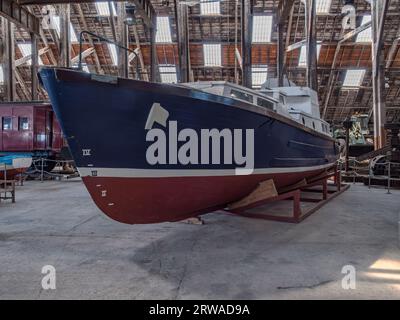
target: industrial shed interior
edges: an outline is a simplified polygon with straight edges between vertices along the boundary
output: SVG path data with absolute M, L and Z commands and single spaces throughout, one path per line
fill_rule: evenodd
M 372 299 L 400 299 L 399 207 L 400 199 L 400 0 L 134 0 L 130 1 L 48 0 L 0 0 L 0 299 Z M 204 160 L 203 131 L 207 129 L 214 144 L 214 131 L 225 145 L 209 149 L 222 155 Z M 149 141 L 162 131 L 168 145 L 149 160 Z M 229 163 L 218 163 L 227 157 L 227 141 L 241 146 L 240 157 L 234 149 Z M 253 138 L 254 150 L 249 150 L 249 141 L 236 143 L 237 133 Z M 172 136 L 174 123 L 177 155 L 173 159 Z M 57 276 L 44 283 L 42 278 L 54 272 Z M 190 143 L 196 135 L 196 153 Z M 243 158 L 242 152 L 251 152 L 253 157 Z

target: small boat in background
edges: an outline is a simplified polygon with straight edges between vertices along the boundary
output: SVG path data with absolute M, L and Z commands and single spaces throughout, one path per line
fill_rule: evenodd
M 32 156 L 29 154 L 22 154 L 20 153 L 16 154 L 12 154 L 0 154 L 0 180 L 10 180 L 14 179 L 16 175 L 26 172 L 28 168 L 32 165 Z
M 251 193 L 261 182 L 272 179 L 277 191 L 306 179 L 317 177 L 335 166 L 338 156 L 338 148 L 330 133 L 329 124 L 320 118 L 317 93 L 309 88 L 296 86 L 278 87 L 265 86 L 259 91 L 222 81 L 199 82 L 174 84 L 154 83 L 95 74 L 64 68 L 40 68 L 39 78 L 48 94 L 84 183 L 97 206 L 112 219 L 129 224 L 176 221 L 224 208 L 231 203 L 239 200 Z

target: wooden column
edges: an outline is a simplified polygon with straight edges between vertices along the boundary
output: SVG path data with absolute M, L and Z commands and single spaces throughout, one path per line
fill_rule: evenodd
M 318 91 L 317 65 L 317 50 L 316 27 L 316 0 L 305 0 L 306 28 L 306 48 L 307 56 L 306 54 L 307 67 L 306 72 L 307 80 L 307 84 L 312 90 Z
M 37 36 L 33 33 L 31 33 L 31 85 L 31 99 L 34 100 L 38 100 L 38 76 L 37 78 L 38 62 L 39 58 L 38 53 L 37 40 Z
M 382 148 L 386 143 L 386 136 L 384 126 L 386 122 L 386 109 L 384 93 L 385 87 L 384 61 L 383 42 L 383 29 L 388 6 L 388 0 L 383 0 L 381 1 L 371 1 L 371 11 L 372 33 L 372 76 L 373 98 L 373 113 L 374 135 L 374 149 L 376 150 Z
M 252 48 L 251 38 L 252 34 L 252 8 L 250 0 L 242 0 L 241 12 L 242 32 L 241 37 L 242 35 L 242 56 L 243 76 L 242 82 L 243 86 L 250 88 L 252 87 L 251 69 L 252 65 L 252 60 L 251 56 Z
M 71 63 L 71 44 L 70 25 L 69 27 L 70 21 L 70 4 L 61 4 L 59 8 L 60 8 L 60 46 L 59 50 L 60 54 L 59 61 L 59 65 L 62 67 L 70 67 Z
M 125 4 L 122 2 L 117 2 L 117 17 L 119 34 L 118 35 L 118 41 L 121 46 L 128 48 L 129 46 L 129 31 L 128 26 L 125 22 L 126 13 L 125 8 Z M 120 77 L 129 78 L 129 57 L 128 59 L 129 54 L 127 50 L 121 48 L 117 48 L 118 56 L 118 74 Z
M 179 82 L 188 82 L 190 78 L 190 55 L 189 50 L 188 27 L 188 8 L 186 4 L 180 3 L 177 1 L 175 1 L 176 14 L 177 34 L 178 47 L 179 63 Z
M 3 67 L 4 80 L 5 98 L 6 101 L 16 101 L 16 90 L 15 67 L 15 48 L 14 29 L 14 25 L 8 20 L 4 18 L 0 17 L 1 21 L 2 29 L 1 54 L 1 63 Z

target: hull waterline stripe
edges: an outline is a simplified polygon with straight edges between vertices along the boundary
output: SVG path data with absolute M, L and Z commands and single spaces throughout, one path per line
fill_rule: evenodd
M 175 177 L 193 177 L 226 176 L 230 176 L 241 175 L 239 170 L 239 174 L 235 169 L 217 169 L 213 170 L 205 169 L 143 169 L 118 168 L 77 167 L 81 177 L 89 176 L 121 178 L 152 178 Z M 252 174 L 267 174 L 290 173 L 314 171 L 328 168 L 334 166 L 333 162 L 328 164 L 315 166 L 282 168 L 263 168 L 255 169 Z M 96 173 L 92 174 L 94 170 Z

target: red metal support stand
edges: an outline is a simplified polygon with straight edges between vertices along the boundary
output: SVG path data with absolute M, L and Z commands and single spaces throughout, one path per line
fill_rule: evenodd
M 293 223 L 299 223 L 319 209 L 328 202 L 349 188 L 349 185 L 340 185 L 340 174 L 335 167 L 335 171 L 329 173 L 315 181 L 309 182 L 306 185 L 291 191 L 281 193 L 276 196 L 262 199 L 239 208 L 224 210 L 238 215 L 247 217 Z M 259 208 L 263 205 L 282 200 L 293 200 L 293 208 L 292 215 L 278 215 L 259 210 L 257 212 L 249 212 L 250 209 Z M 316 204 L 303 212 L 301 208 L 301 202 L 309 202 Z M 302 196 L 302 193 L 312 193 L 320 194 L 320 198 L 311 198 Z M 328 179 L 333 177 L 334 181 L 334 184 L 328 184 Z M 328 188 L 330 186 L 335 186 L 336 190 Z M 319 185 L 322 188 L 316 189 Z

